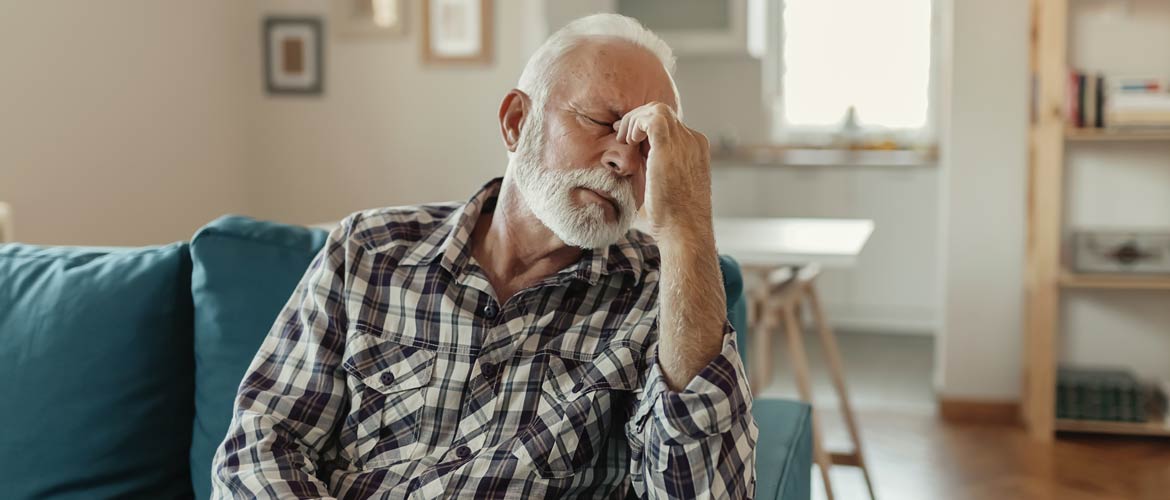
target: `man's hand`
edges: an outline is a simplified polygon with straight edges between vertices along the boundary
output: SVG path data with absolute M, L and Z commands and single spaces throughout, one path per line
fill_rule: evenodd
M 660 103 L 650 103 L 632 110 L 613 125 L 620 143 L 639 144 L 646 159 L 646 189 L 644 205 L 662 256 L 659 301 L 659 334 L 658 353 L 659 365 L 671 390 L 680 391 L 721 352 L 726 310 L 726 301 L 716 253 L 712 223 L 709 143 L 704 135 L 685 126 L 671 107 Z
M 630 111 L 613 125 L 620 143 L 639 144 L 646 159 L 646 191 L 644 204 L 655 235 L 669 238 L 679 232 L 710 232 L 711 196 L 709 142 L 703 134 L 687 127 L 670 106 L 654 101 Z

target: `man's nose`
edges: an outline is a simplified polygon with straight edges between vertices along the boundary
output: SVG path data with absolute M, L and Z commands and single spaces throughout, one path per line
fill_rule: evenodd
M 641 144 L 627 144 L 618 142 L 615 138 L 603 156 L 602 160 L 605 165 L 619 175 L 624 176 L 630 176 L 635 174 L 640 171 L 644 162 L 644 159 L 641 153 Z

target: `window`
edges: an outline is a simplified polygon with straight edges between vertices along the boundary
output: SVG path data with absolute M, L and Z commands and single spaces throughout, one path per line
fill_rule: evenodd
M 767 9 L 775 8 L 779 15 L 769 19 L 768 25 L 777 27 L 775 35 L 769 34 L 765 65 L 766 76 L 771 78 L 766 97 L 773 101 L 773 139 L 787 143 L 827 143 L 840 136 L 851 109 L 855 126 L 848 133 L 864 140 L 893 140 L 902 144 L 922 145 L 933 141 L 932 57 L 933 39 L 932 0 L 772 0 Z

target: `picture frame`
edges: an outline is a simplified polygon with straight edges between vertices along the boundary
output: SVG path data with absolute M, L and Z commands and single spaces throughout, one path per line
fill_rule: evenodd
M 323 55 L 323 24 L 320 18 L 312 17 L 267 17 L 264 21 L 263 35 L 265 86 L 268 94 L 320 95 L 323 91 L 324 60 Z
M 404 34 L 407 21 L 406 4 L 409 0 L 330 0 L 331 4 L 330 21 L 334 27 L 333 32 L 342 37 L 357 38 L 395 38 Z
M 423 0 L 422 58 L 425 63 L 457 63 L 486 64 L 491 62 L 493 47 L 493 0 Z
M 10 206 L 4 202 L 0 202 L 0 244 L 11 242 L 15 240 L 13 224 L 12 213 Z

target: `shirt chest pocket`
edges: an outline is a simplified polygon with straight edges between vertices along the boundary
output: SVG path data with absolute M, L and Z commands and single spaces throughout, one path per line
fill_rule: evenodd
M 594 465 L 611 444 L 610 437 L 624 437 L 622 430 L 626 409 L 640 383 L 640 353 L 634 349 L 626 346 L 609 346 L 587 361 L 550 353 L 541 354 L 544 371 L 539 402 L 533 419 L 517 440 L 513 453 L 522 463 L 530 463 L 540 476 L 547 479 L 566 478 Z
M 358 334 L 351 337 L 343 367 L 346 372 L 350 398 L 350 408 L 346 421 L 343 444 L 352 451 L 357 466 L 367 469 L 378 468 L 411 459 L 419 446 L 419 425 L 427 397 L 435 362 L 435 352 L 368 334 Z

